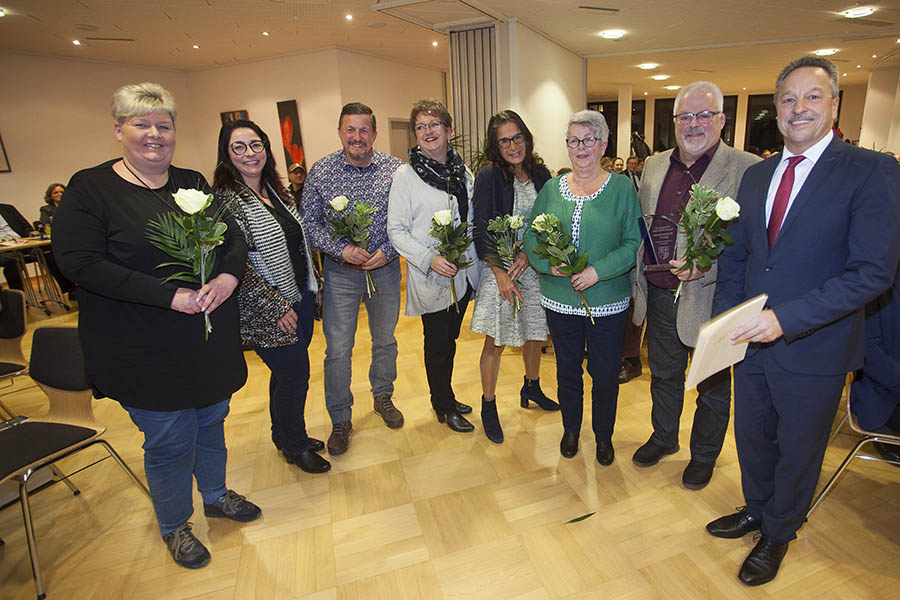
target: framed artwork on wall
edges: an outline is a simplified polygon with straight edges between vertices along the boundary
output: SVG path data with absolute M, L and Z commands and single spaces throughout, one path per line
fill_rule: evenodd
M 249 120 L 248 111 L 246 110 L 238 110 L 234 111 L 229 111 L 220 113 L 221 121 L 223 125 L 228 122 L 238 120 L 240 119 L 245 120 Z
M 11 168 L 2 139 L 2 136 L 0 136 L 0 173 L 5 172 L 11 172 Z
M 303 165 L 306 169 L 304 152 L 299 120 L 298 108 L 296 100 L 280 101 L 276 104 L 278 113 L 283 149 L 285 154 L 286 168 L 295 163 Z

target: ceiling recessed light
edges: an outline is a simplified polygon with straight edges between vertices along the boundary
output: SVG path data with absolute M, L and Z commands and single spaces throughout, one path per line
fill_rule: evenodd
M 650 93 L 646 91 L 642 94 L 644 95 L 645 95 L 645 96 L 649 94 Z
M 877 55 L 873 54 L 872 57 L 873 59 L 877 58 Z
M 861 67 L 861 65 L 859 64 L 855 66 L 857 67 L 855 68 L 860 69 Z
M 677 85 L 667 85 L 669 86 L 664 86 L 664 90 L 665 89 L 672 91 L 677 90 L 681 88 L 681 86 Z
M 747 91 L 745 90 L 748 88 L 744 87 L 742 89 L 743 91 Z
M 874 9 L 870 7 L 856 7 L 849 9 L 845 10 L 840 13 L 846 18 L 851 19 L 859 18 L 868 16 L 874 13 Z
M 600 36 L 606 39 L 620 39 L 626 34 L 625 30 L 619 29 L 607 29 L 609 30 L 604 30 L 599 33 Z
M 660 74 L 658 75 L 651 76 L 652 79 L 660 81 L 669 79 L 671 75 Z
M 193 47 L 193 49 L 199 49 L 199 45 L 195 44 L 191 47 Z
M 815 55 L 820 56 L 828 56 L 833 55 L 837 53 L 837 49 L 829 48 L 819 49 L 814 52 Z
M 847 76 L 847 73 L 843 73 L 842 76 L 845 77 Z
M 348 14 L 345 16 L 346 20 L 351 21 L 353 18 L 352 14 Z
M 438 46 L 438 42 L 437 41 L 433 41 L 432 44 L 433 47 L 437 47 Z
M 77 46 L 81 45 L 81 44 L 80 40 L 76 40 L 78 39 L 72 41 L 72 44 Z
M 659 65 L 656 63 L 642 63 L 644 64 L 639 64 L 638 67 L 639 68 L 643 70 L 651 70 L 657 68 Z
M 269 32 L 267 31 L 263 31 L 262 34 L 264 36 L 269 36 Z

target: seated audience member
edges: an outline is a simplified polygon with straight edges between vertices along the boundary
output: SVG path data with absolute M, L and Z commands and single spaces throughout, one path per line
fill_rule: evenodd
M 51 224 L 56 210 L 59 204 L 65 190 L 65 185 L 58 183 L 52 183 L 47 189 L 44 196 L 45 206 L 40 207 L 40 223 L 45 226 Z
M 0 240 L 16 239 L 29 236 L 32 232 L 32 227 L 28 222 L 14 206 L 9 204 L 0 204 Z M 23 290 L 22 278 L 15 260 L 11 253 L 0 253 L 0 263 L 9 288 Z M 61 290 L 64 294 L 72 291 L 75 285 L 61 273 L 48 246 L 44 249 L 44 253 L 48 268 L 53 276 L 59 284 Z M 27 259 L 30 263 L 32 259 Z
M 893 286 L 866 307 L 866 343 L 864 365 L 851 389 L 851 410 L 864 430 L 900 435 L 900 277 Z M 900 453 L 897 447 L 877 442 L 873 444 L 882 457 L 900 462 Z

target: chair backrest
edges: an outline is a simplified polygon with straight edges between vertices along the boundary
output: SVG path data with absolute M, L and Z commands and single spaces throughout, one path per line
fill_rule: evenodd
M 83 355 L 77 327 L 42 327 L 35 329 L 33 337 L 30 372 L 31 377 L 49 397 L 50 407 L 48 414 L 42 419 L 94 428 L 100 430 L 106 429 L 94 417 L 91 406 L 92 400 L 92 388 L 91 383 L 85 372 Z
M 0 289 L 0 334 L 0 363 L 18 364 L 24 368 L 27 363 L 21 348 L 21 342 L 26 330 L 26 317 L 25 298 L 23 292 L 18 290 Z

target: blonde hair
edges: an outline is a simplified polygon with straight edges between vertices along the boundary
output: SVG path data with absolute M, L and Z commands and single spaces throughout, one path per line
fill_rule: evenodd
M 176 116 L 176 106 L 174 98 L 171 93 L 162 86 L 155 83 L 147 82 L 143 83 L 126 85 L 120 88 L 113 94 L 111 104 L 111 113 L 117 124 L 121 125 L 127 118 L 145 115 L 157 112 L 164 112 L 168 113 L 174 124 Z

